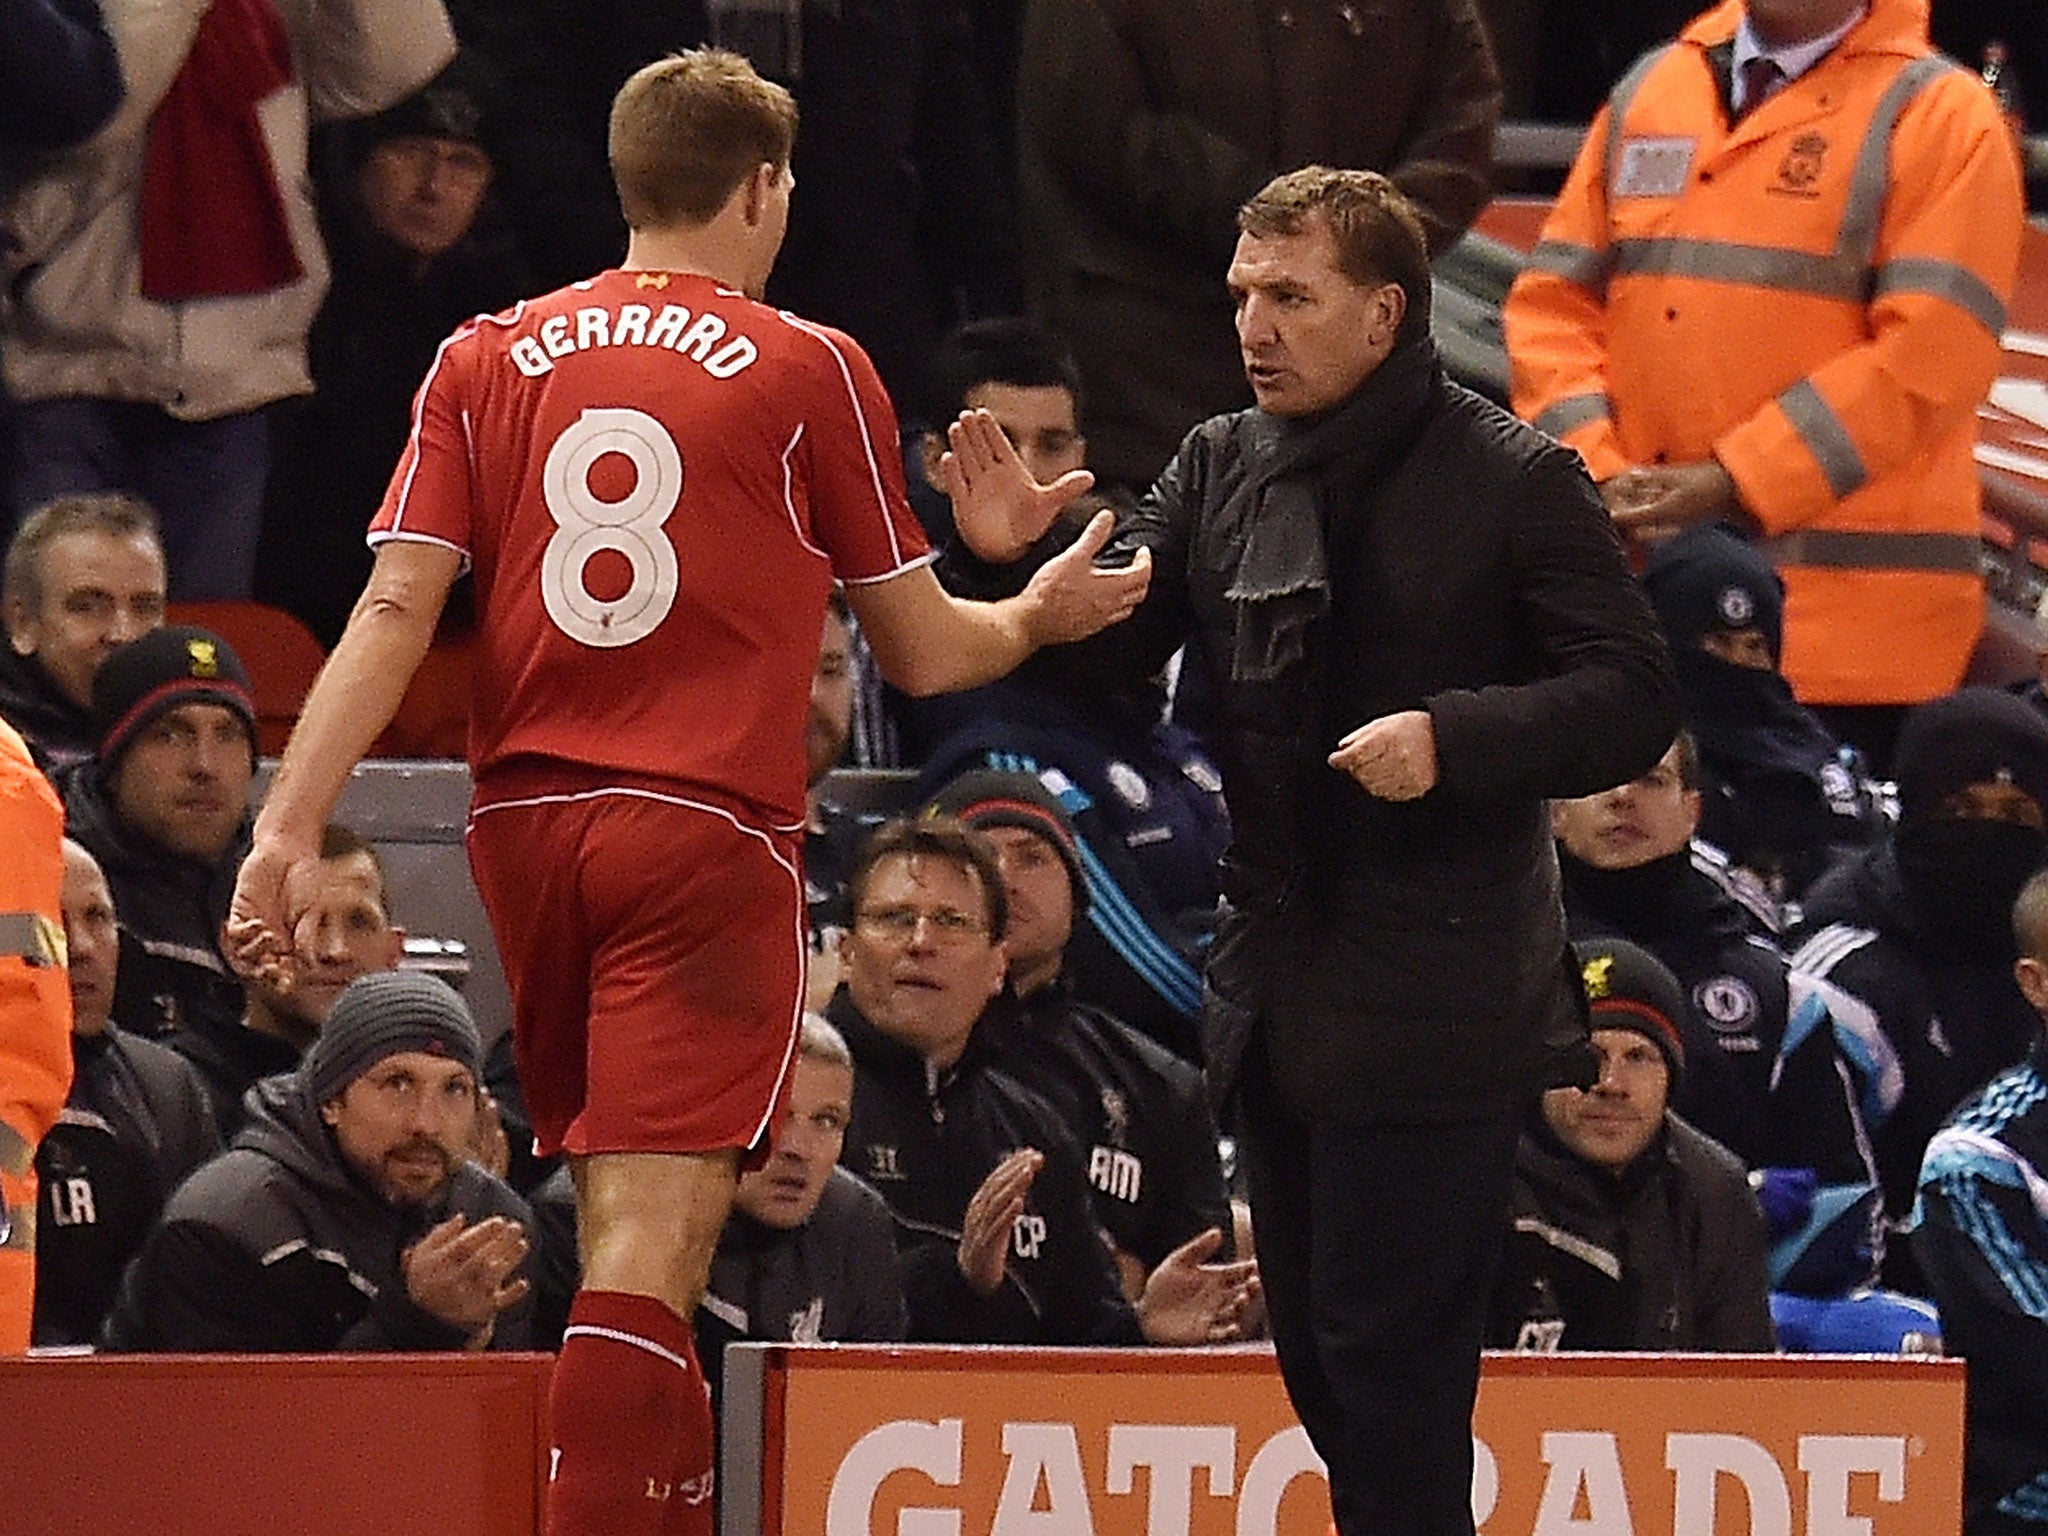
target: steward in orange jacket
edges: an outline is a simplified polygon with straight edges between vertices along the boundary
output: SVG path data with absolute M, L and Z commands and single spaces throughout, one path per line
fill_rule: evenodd
M 1783 670 L 1804 703 L 1897 706 L 1944 694 L 1960 683 L 1983 621 L 1979 485 L 1972 459 L 1974 413 L 1996 376 L 2001 330 L 2016 274 L 2025 205 L 2014 146 L 1983 83 L 1932 50 L 1926 0 L 1874 0 L 1826 55 L 1737 118 L 1731 106 L 1731 63 L 1744 0 L 1726 0 L 1624 75 L 1596 120 L 1504 313 L 1517 412 L 1581 452 L 1623 530 L 1654 535 L 1698 521 L 1728 520 L 1757 537 L 1787 582 Z
M 16 731 L 0 722 L 0 897 L 0 1354 L 19 1354 L 28 1348 L 33 1306 L 36 1188 L 33 1158 L 38 1144 L 58 1118 L 71 1082 L 70 1004 L 61 902 L 63 813 L 59 802 Z

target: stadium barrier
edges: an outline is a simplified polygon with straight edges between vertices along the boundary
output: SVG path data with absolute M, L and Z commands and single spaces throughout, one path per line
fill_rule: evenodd
M 1330 1516 L 1321 1465 L 1292 1416 L 1266 1348 L 1175 1351 L 744 1345 L 727 1352 L 721 1508 L 722 1536 L 1325 1536 Z M 541 1418 L 551 1357 L 540 1355 L 51 1357 L 0 1360 L 0 1531 L 49 1536 L 536 1536 L 546 1461 Z M 1488 1355 L 1475 1422 L 1474 1512 L 1483 1536 L 1954 1536 L 1960 1525 L 1964 1369 L 1956 1360 L 1776 1356 Z
M 726 1354 L 721 1536 L 1326 1536 L 1330 1515 L 1322 1466 L 1290 1412 L 1270 1351 L 1258 1348 L 1187 1351 L 1060 1351 L 918 1347 L 744 1345 Z M 1904 1358 L 1498 1354 L 1486 1357 L 1475 1422 L 1474 1513 L 1483 1536 L 1954 1536 L 1960 1527 L 1964 1373 L 1960 1360 Z
M 65 1356 L 0 1359 L 0 1531 L 19 1536 L 532 1536 L 539 1530 L 545 1391 L 553 1357 L 542 1354 L 427 1354 L 399 1356 Z

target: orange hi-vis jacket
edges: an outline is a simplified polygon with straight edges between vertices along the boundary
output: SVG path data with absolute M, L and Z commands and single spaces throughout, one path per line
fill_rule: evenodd
M 1788 586 L 1783 667 L 1800 699 L 1819 704 L 1912 704 L 1959 684 L 1983 622 L 1979 481 L 1973 464 L 1974 414 L 1998 372 L 1999 341 L 2018 266 L 2025 203 L 2015 147 L 1983 82 L 1931 49 L 1925 0 L 1872 0 L 1867 13 L 1822 61 L 1731 124 L 1725 89 L 1742 0 L 1727 0 L 1625 74 L 1600 112 L 1504 311 L 1516 411 L 1581 452 L 1596 480 L 1636 466 L 1720 461 Z
M 28 1347 L 32 1317 L 36 1203 L 34 1152 L 62 1111 L 72 1078 L 71 1010 L 61 905 L 63 815 L 61 805 L 18 734 L 0 722 L 0 890 L 0 1353 L 20 1353 Z

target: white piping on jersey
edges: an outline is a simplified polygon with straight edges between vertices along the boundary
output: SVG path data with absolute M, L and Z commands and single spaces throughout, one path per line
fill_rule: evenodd
M 469 819 L 472 825 L 479 816 L 498 810 L 579 803 L 610 796 L 639 799 L 704 812 L 727 822 L 742 835 L 760 842 L 774 863 L 790 877 L 797 895 L 792 935 L 799 978 L 807 974 L 808 956 L 807 912 L 802 872 L 795 861 L 780 850 L 766 831 L 748 825 L 724 807 L 638 787 L 613 785 L 582 791 L 545 794 L 473 805 Z M 760 1142 L 771 1131 L 775 1107 L 796 1060 L 803 1012 L 803 989 L 799 986 L 788 1023 L 785 1053 L 761 1118 L 748 1141 L 749 1147 Z M 802 822 L 787 825 L 771 824 L 772 831 L 792 836 L 802 830 Z
M 842 587 L 862 587 L 892 580 L 907 573 L 935 563 L 938 558 L 938 551 L 932 550 L 889 571 L 873 576 L 849 578 L 845 577 L 837 578 Z
M 792 530 L 799 544 L 807 551 L 829 564 L 829 556 L 804 534 L 794 503 L 794 473 L 792 457 L 806 430 L 806 423 L 799 422 L 794 433 L 782 453 L 784 504 Z
M 575 1324 L 564 1328 L 563 1341 L 576 1336 L 601 1338 L 647 1352 L 669 1363 L 687 1374 L 691 1369 L 690 1361 L 683 1356 L 639 1335 L 605 1327 L 585 1324 Z
M 783 857 L 768 840 L 769 832 L 792 836 L 805 829 L 802 821 L 784 824 L 770 822 L 763 828 L 750 826 L 733 813 L 717 805 L 635 786 L 609 785 L 581 791 L 561 792 L 479 803 L 472 806 L 469 820 L 491 811 L 554 804 L 571 804 L 611 795 L 644 799 L 705 812 L 723 819 L 743 834 L 761 841 L 767 846 L 778 864 L 794 875 L 798 873 L 793 862 Z
M 880 471 L 872 432 L 844 355 L 828 333 L 785 310 L 778 313 L 794 328 L 813 337 L 826 346 L 839 370 L 857 423 L 876 498 L 876 505 L 888 534 L 892 562 L 900 568 L 904 565 L 904 556 Z
M 373 549 L 387 542 L 407 542 L 433 545 L 448 549 L 458 554 L 461 561 L 461 570 L 467 570 L 471 563 L 468 551 L 451 541 L 432 535 L 393 529 L 374 532 L 366 536 L 366 541 Z
M 425 403 L 440 369 L 451 347 L 474 334 L 485 324 L 496 324 L 507 330 L 519 322 L 529 301 L 522 300 L 500 316 L 479 316 L 454 331 L 437 346 L 434 359 L 415 397 L 406 450 L 410 460 L 397 500 L 391 528 L 384 537 L 400 533 L 414 480 L 421 459 L 420 450 Z M 458 549 L 463 556 L 465 567 L 469 562 L 469 551 L 446 540 L 436 539 L 431 542 L 447 544 Z

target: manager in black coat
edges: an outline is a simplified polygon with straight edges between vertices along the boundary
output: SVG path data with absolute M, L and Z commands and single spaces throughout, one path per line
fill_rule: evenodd
M 1278 1356 L 1297 1412 L 1327 1464 L 1343 1536 L 1469 1536 L 1472 1409 L 1485 1307 L 1504 1225 L 1520 1104 L 1585 1058 L 1584 1005 L 1569 961 L 1545 803 L 1634 777 L 1659 757 L 1679 725 L 1675 686 L 1656 627 L 1577 458 L 1445 379 L 1426 332 L 1429 276 L 1421 227 L 1406 200 L 1382 176 L 1312 167 L 1277 179 L 1245 206 L 1230 276 L 1242 354 L 1258 408 L 1201 425 L 1112 541 L 1108 562 L 1150 550 L 1152 588 L 1133 619 L 1067 655 L 1079 683 L 1148 674 L 1184 641 L 1217 701 L 1213 738 L 1235 830 L 1223 877 L 1227 905 L 1209 961 L 1203 1030 L 1212 1088 L 1237 1115 Z M 953 473 L 961 493 L 1012 506 L 1013 545 L 978 549 L 984 561 L 1014 559 L 1063 488 L 1030 488 L 988 423 L 971 416 L 955 429 Z

